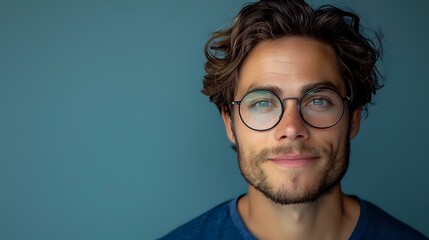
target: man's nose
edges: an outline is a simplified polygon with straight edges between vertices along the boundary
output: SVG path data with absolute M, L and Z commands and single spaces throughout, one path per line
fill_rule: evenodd
M 297 106 L 298 100 L 297 98 L 287 98 L 283 99 L 284 107 L 284 111 L 281 119 L 277 126 L 274 128 L 277 140 L 303 140 L 307 139 L 309 135 L 308 128 L 301 116 L 299 110 Z

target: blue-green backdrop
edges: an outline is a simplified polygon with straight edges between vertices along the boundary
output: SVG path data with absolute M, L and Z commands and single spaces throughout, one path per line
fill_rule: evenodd
M 230 148 L 217 110 L 201 92 L 204 60 L 203 47 L 211 32 L 226 26 L 246 1 L 217 0 L 117 1 L 76 0 L 72 1 L 37 0 L 0 0 L 0 239 L 16 240 L 33 239 L 154 239 L 219 203 L 246 191 L 246 185 L 239 174 L 234 153 Z M 372 201 L 429 236 L 428 129 L 428 81 L 429 4 L 427 0 L 396 1 L 388 0 L 336 0 L 337 5 L 352 9 L 363 17 L 363 24 L 382 29 L 385 37 L 385 61 L 380 65 L 387 78 L 385 87 L 376 98 L 376 104 L 370 108 L 369 118 L 363 121 L 360 134 L 352 143 L 351 168 L 343 183 L 344 190 Z M 313 0 L 312 4 L 319 5 L 330 1 Z

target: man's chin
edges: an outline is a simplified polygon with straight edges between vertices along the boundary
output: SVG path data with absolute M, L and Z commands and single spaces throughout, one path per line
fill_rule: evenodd
M 301 204 L 313 202 L 317 200 L 320 196 L 320 195 L 299 194 L 295 194 L 293 195 L 283 192 L 279 192 L 273 193 L 265 191 L 260 191 L 266 198 L 277 204 L 282 205 Z
M 334 182 L 322 184 L 318 183 L 311 184 L 309 183 L 303 186 L 286 186 L 285 184 L 276 187 L 266 182 L 262 182 L 256 186 L 254 185 L 252 186 L 266 197 L 266 198 L 279 205 L 304 204 L 313 203 L 317 201 L 323 197 L 329 194 L 334 190 L 338 183 L 338 181 L 334 181 Z M 313 187 L 317 185 L 317 187 Z

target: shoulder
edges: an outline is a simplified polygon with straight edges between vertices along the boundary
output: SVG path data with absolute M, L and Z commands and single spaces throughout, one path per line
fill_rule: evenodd
M 177 228 L 165 236 L 161 238 L 162 240 L 175 239 L 241 239 L 240 234 L 232 219 L 231 214 L 231 205 L 236 203 L 236 199 L 230 200 L 220 204 L 185 224 Z
M 364 200 L 359 199 L 361 210 L 360 216 L 356 227 L 350 239 L 406 239 L 427 240 L 428 238 L 423 235 L 419 232 L 401 221 L 392 216 L 374 204 Z

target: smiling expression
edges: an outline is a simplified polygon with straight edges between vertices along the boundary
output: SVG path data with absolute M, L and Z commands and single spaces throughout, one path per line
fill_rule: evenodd
M 357 133 L 359 128 L 360 110 L 355 111 L 351 116 L 346 103 L 344 114 L 340 121 L 332 127 L 324 129 L 318 129 L 310 126 L 303 121 L 297 107 L 297 99 L 311 88 L 323 86 L 333 88 L 342 96 L 346 96 L 346 89 L 345 84 L 337 69 L 335 54 L 331 47 L 316 40 L 298 37 L 289 37 L 273 40 L 263 41 L 256 46 L 247 57 L 240 70 L 235 100 L 241 99 L 248 93 L 255 89 L 262 89 L 272 91 L 282 99 L 288 98 L 284 103 L 284 114 L 279 123 L 271 129 L 264 131 L 256 131 L 249 128 L 241 121 L 238 111 L 238 106 L 232 106 L 231 116 L 224 112 L 223 117 L 228 137 L 237 147 L 238 157 L 241 173 L 249 184 L 274 202 L 281 204 L 301 203 L 314 201 L 338 184 L 345 173 L 348 165 L 349 149 L 349 142 Z

